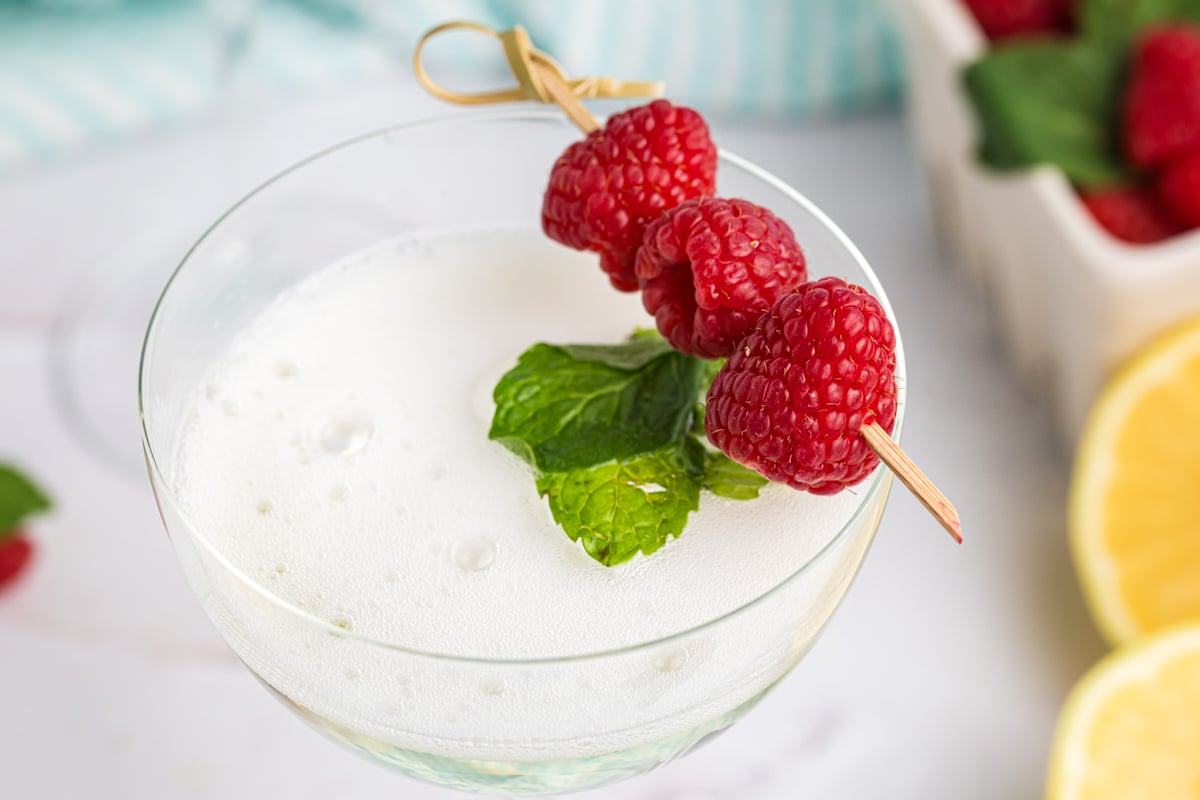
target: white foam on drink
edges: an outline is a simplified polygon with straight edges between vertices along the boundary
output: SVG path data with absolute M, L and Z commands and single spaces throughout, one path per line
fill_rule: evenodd
M 330 267 L 283 294 L 237 338 L 197 391 L 176 460 L 173 482 L 181 512 L 230 561 L 284 600 L 358 634 L 416 650 L 489 658 L 535 658 L 572 655 L 633 645 L 694 627 L 738 608 L 781 582 L 820 550 L 848 520 L 862 498 L 851 491 L 823 499 L 772 484 L 758 501 L 736 502 L 705 494 L 682 535 L 654 554 L 611 569 L 595 563 L 556 526 L 527 466 L 488 437 L 492 386 L 523 350 L 536 342 L 615 342 L 651 322 L 636 297 L 609 289 L 593 255 L 572 253 L 547 241 L 538 232 L 494 231 L 387 244 Z M 688 663 L 683 655 L 659 655 L 655 671 L 672 675 Z

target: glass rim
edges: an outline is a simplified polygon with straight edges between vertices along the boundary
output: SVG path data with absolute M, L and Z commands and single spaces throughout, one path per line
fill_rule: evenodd
M 445 125 L 510 121 L 569 123 L 559 110 L 488 109 L 436 115 L 371 131 L 326 147 L 296 162 L 258 185 L 218 217 L 186 252 L 160 292 L 147 325 L 139 358 L 137 397 L 143 449 L 150 479 L 163 489 L 154 492 L 157 503 L 169 505 L 190 536 L 232 577 L 284 612 L 330 634 L 367 645 L 436 661 L 497 666 L 551 665 L 607 658 L 663 646 L 716 626 L 753 608 L 803 577 L 835 550 L 857 525 L 892 476 L 884 464 L 879 464 L 853 513 L 834 535 L 800 566 L 765 591 L 730 610 L 688 628 L 651 639 L 617 647 L 569 655 L 525 658 L 495 658 L 430 651 L 389 642 L 334 625 L 284 599 L 235 565 L 199 531 L 181 511 L 150 442 L 144 399 L 148 352 L 164 301 L 197 250 L 245 205 L 288 176 L 321 159 L 365 143 L 412 129 Z M 900 442 L 906 404 L 906 366 L 900 332 L 893 310 L 885 292 L 869 263 L 848 236 L 809 198 L 779 178 L 749 160 L 718 147 L 719 161 L 732 165 L 785 195 L 829 232 L 864 274 L 868 289 L 880 303 L 896 331 L 897 413 L 891 437 Z

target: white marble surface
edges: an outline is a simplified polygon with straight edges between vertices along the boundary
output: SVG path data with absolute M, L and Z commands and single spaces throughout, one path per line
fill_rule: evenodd
M 969 541 L 955 548 L 903 490 L 896 490 L 863 573 L 816 650 L 766 702 L 703 752 L 638 780 L 587 795 L 598 800 L 792 800 L 796 798 L 1001 799 L 1038 797 L 1054 718 L 1069 685 L 1103 650 L 1083 610 L 1067 554 L 1062 522 L 1067 463 L 1053 451 L 1037 409 L 1009 378 L 994 350 L 980 305 L 943 268 L 903 121 L 883 118 L 790 127 L 713 125 L 720 144 L 751 157 L 807 193 L 843 226 L 879 272 L 895 306 L 910 361 L 906 447 L 959 505 Z M 271 797 L 434 800 L 462 796 L 411 782 L 334 748 L 281 708 L 232 657 L 199 610 L 175 563 L 144 479 L 115 471 L 91 456 L 65 427 L 53 403 L 46 344 L 63 296 L 100 259 L 140 232 L 176 219 L 192 220 L 196 232 L 259 180 L 323 145 L 395 121 L 445 111 L 401 81 L 395 85 L 235 116 L 238 120 L 9 178 L 0 187 L 0 455 L 33 469 L 59 499 L 58 511 L 35 525 L 41 556 L 27 579 L 0 598 L 0 796 L 16 800 L 69 797 L 205 800 Z

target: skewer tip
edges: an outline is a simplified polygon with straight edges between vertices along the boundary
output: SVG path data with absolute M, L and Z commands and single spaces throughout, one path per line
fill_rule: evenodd
M 899 447 L 887 432 L 874 422 L 862 428 L 862 434 L 871 448 L 938 521 L 957 543 L 963 543 L 961 522 L 957 511 L 949 500 Z

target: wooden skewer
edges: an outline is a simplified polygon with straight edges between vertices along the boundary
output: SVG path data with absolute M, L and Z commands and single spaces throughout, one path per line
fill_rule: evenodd
M 554 101 L 577 127 L 586 134 L 598 129 L 600 125 L 596 119 L 562 77 L 554 70 L 542 67 L 539 71 L 539 76 L 546 91 Z
M 414 54 L 414 68 L 421 83 L 434 95 L 452 102 L 470 104 L 513 101 L 523 98 L 554 102 L 585 135 L 601 127 L 580 99 L 580 95 L 612 97 L 655 96 L 661 92 L 661 83 L 621 83 L 607 79 L 569 81 L 550 57 L 533 48 L 526 32 L 520 26 L 498 33 L 477 23 L 453 22 L 433 28 L 421 40 Z M 500 39 L 519 86 L 513 89 L 474 95 L 466 95 L 447 91 L 433 82 L 426 73 L 420 60 L 423 45 L 436 34 L 453 29 L 468 29 L 485 33 Z M 948 499 L 900 448 L 886 431 L 875 422 L 861 428 L 861 434 L 871 448 L 957 542 L 963 542 L 959 513 Z
M 957 542 L 961 544 L 963 540 L 960 518 L 956 509 L 946 497 L 903 451 L 887 432 L 873 421 L 862 428 L 861 434 L 871 448 Z
M 582 103 L 580 98 L 641 98 L 662 96 L 663 82 L 621 81 L 605 76 L 568 79 L 558 64 L 549 56 L 533 47 L 526 31 L 520 26 L 499 32 L 479 23 L 457 20 L 436 26 L 423 35 L 414 50 L 413 67 L 416 78 L 426 90 L 436 97 L 456 104 L 477 105 L 531 100 L 556 103 L 578 127 L 586 133 L 598 128 L 599 124 Z M 430 40 L 442 34 L 455 31 L 473 31 L 499 40 L 518 85 L 509 88 L 473 93 L 458 92 L 439 85 L 427 72 L 423 63 L 424 48 Z

